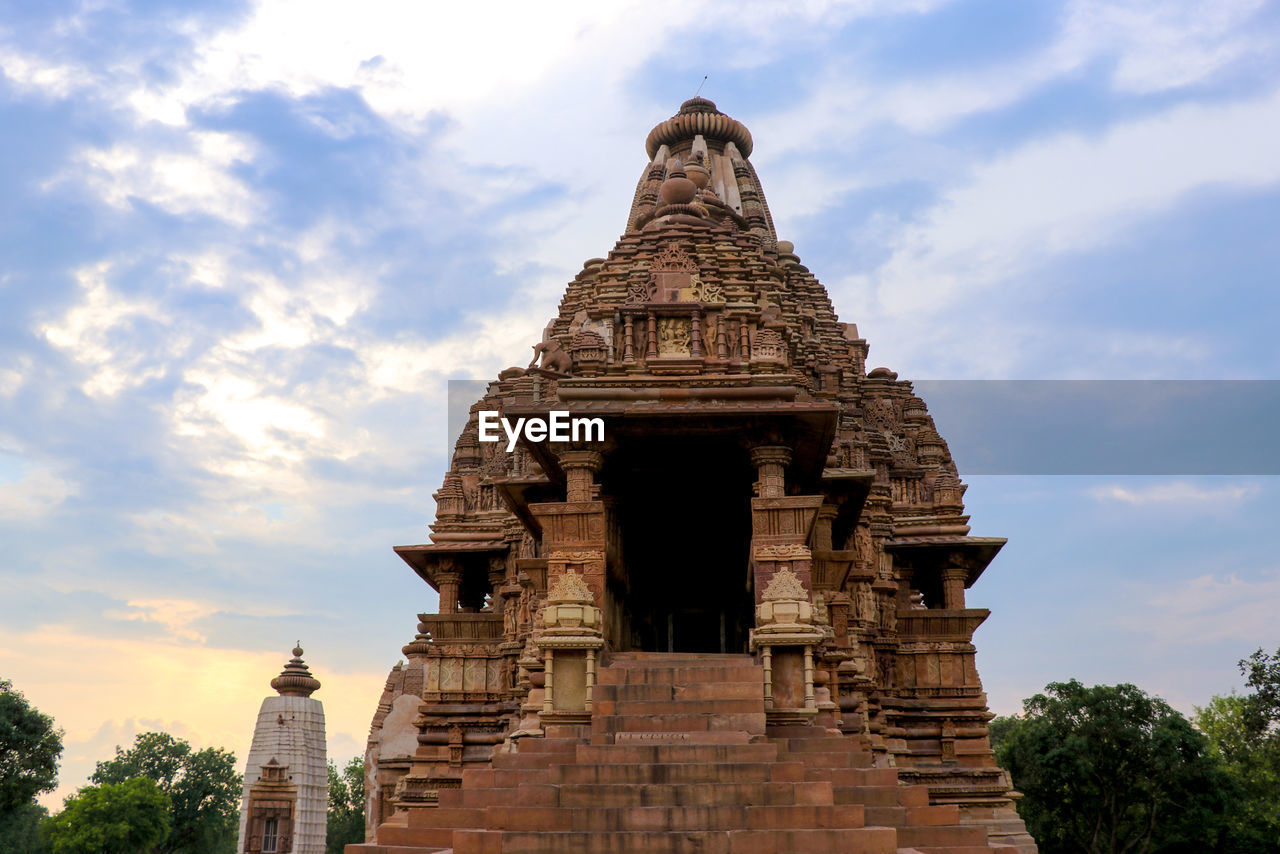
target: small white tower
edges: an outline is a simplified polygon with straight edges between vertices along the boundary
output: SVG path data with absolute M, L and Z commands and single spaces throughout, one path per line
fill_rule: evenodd
M 263 699 L 246 765 L 237 854 L 325 854 L 328 792 L 324 712 L 321 702 L 309 696 L 321 686 L 301 659 L 303 649 L 295 646 L 292 659 L 270 684 L 279 694 Z

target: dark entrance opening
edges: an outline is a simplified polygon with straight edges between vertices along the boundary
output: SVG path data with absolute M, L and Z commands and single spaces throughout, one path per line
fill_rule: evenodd
M 614 649 L 667 652 L 746 653 L 749 629 L 753 624 L 753 601 L 747 586 L 751 527 L 750 504 L 754 475 L 746 451 L 728 437 L 668 436 L 629 437 L 611 456 L 602 474 L 602 491 L 615 497 L 625 578 L 610 581 L 614 627 L 611 638 Z

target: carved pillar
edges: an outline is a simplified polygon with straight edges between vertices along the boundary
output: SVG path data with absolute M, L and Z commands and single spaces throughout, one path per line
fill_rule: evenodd
M 439 613 L 444 614 L 455 613 L 458 609 L 461 574 L 450 561 L 447 565 L 442 559 L 441 568 L 437 575 L 439 587 Z
M 691 348 L 690 355 L 694 358 L 699 358 L 703 356 L 702 313 L 695 309 L 692 314 L 691 319 Z
M 785 446 L 758 446 L 751 449 L 751 463 L 756 466 L 758 473 L 756 486 L 758 498 L 779 498 L 785 496 L 785 471 L 791 460 L 792 452 L 790 448 Z
M 954 567 L 950 567 L 942 571 L 941 576 L 943 584 L 944 608 L 955 610 L 965 609 L 965 584 L 968 574 L 966 569 Z
M 824 504 L 819 510 L 816 518 L 813 536 L 813 548 L 817 551 L 831 551 L 834 547 L 832 537 L 833 524 L 838 514 L 838 508 L 830 504 Z
M 490 590 L 490 606 L 493 612 L 502 613 L 504 606 L 504 598 L 499 592 L 502 587 L 506 578 L 507 562 L 505 555 L 490 556 L 488 575 Z
M 824 496 L 786 496 L 785 472 L 792 455 L 790 447 L 778 445 L 752 447 L 750 454 L 751 460 L 757 469 L 756 497 L 752 499 L 752 547 L 753 583 L 757 600 L 777 570 L 785 566 L 795 573 L 806 590 L 812 590 L 811 572 L 812 554 L 807 545 L 817 512 L 824 500 Z
M 634 318 L 630 315 L 624 315 L 624 322 L 623 349 L 623 363 L 635 363 Z
M 566 501 L 571 502 L 584 502 L 593 500 L 595 474 L 603 466 L 603 455 L 599 452 L 587 450 L 575 450 L 562 453 L 559 461 L 566 474 Z
M 657 324 L 655 316 L 651 311 L 647 319 L 646 330 L 646 360 L 656 359 L 658 354 L 657 343 Z
M 911 609 L 913 604 L 912 597 L 915 592 L 912 585 L 914 577 L 914 568 L 908 565 L 897 567 L 897 571 L 899 583 L 896 593 L 896 610 L 906 610 Z

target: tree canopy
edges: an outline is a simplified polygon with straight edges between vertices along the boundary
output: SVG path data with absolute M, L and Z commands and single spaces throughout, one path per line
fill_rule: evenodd
M 141 778 L 153 780 L 170 801 L 170 827 L 166 837 L 156 849 L 156 854 L 206 854 L 234 849 L 243 779 L 236 771 L 234 754 L 219 748 L 206 748 L 195 752 L 188 742 L 163 732 L 146 732 L 138 735 L 132 748 L 126 751 L 117 746 L 115 758 L 98 763 L 91 780 L 97 784 L 116 783 Z
M 332 760 L 328 761 L 329 799 L 327 821 L 326 854 L 342 854 L 345 845 L 363 842 L 365 837 L 364 803 L 365 797 L 363 757 L 357 756 L 348 761 L 340 771 Z
M 1044 854 L 1151 854 L 1213 850 L 1222 834 L 1222 812 L 1232 789 L 1206 738 L 1166 703 L 1129 684 L 1087 687 L 1074 680 L 1046 685 L 1046 691 L 1024 701 L 1024 714 L 999 726 L 997 756 L 1025 797 L 1018 809 Z
M 49 846 L 41 829 L 41 824 L 48 820 L 49 812 L 42 806 L 33 800 L 9 814 L 7 818 L 0 818 L 0 850 L 7 854 L 49 854 Z
M 1236 790 L 1225 814 L 1227 826 L 1226 841 L 1221 850 L 1226 854 L 1280 854 L 1280 730 L 1280 650 L 1270 657 L 1260 649 L 1239 663 L 1242 674 L 1246 676 L 1250 694 L 1214 697 L 1205 707 L 1197 709 L 1196 725 L 1207 736 Z
M 56 783 L 57 761 L 62 751 L 61 732 L 55 728 L 53 720 L 30 705 L 21 692 L 17 691 L 8 680 L 0 679 L 0 821 L 10 818 L 12 814 L 27 807 L 38 794 L 54 790 Z
M 170 831 L 170 798 L 150 779 L 141 777 L 119 783 L 85 787 L 66 800 L 63 810 L 44 824 L 54 854 L 153 854 Z

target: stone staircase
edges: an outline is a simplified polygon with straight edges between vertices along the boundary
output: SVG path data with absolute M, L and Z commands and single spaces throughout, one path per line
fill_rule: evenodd
M 438 808 L 412 810 L 405 826 L 382 825 L 376 844 L 347 845 L 346 854 L 642 854 L 986 854 L 1013 849 L 988 846 L 985 827 L 960 825 L 957 806 L 929 806 L 926 786 L 899 786 L 895 768 L 873 768 L 871 755 L 853 740 L 812 726 L 766 727 L 762 669 L 747 655 L 621 653 L 598 674 L 591 727 L 551 727 L 547 738 L 522 740 L 516 753 L 494 755 L 491 768 L 464 769 L 461 789 L 440 791 Z

